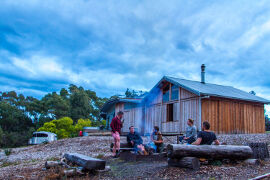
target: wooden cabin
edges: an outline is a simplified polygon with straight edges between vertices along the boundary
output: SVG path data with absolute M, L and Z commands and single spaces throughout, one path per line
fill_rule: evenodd
M 123 132 L 128 132 L 128 127 L 132 125 L 142 134 L 151 132 L 154 126 L 159 126 L 162 133 L 177 133 L 184 132 L 187 126 L 187 120 L 190 118 L 194 120 L 195 124 L 200 131 L 202 122 L 207 121 L 211 124 L 211 130 L 219 134 L 232 134 L 255 133 L 265 133 L 265 126 L 264 105 L 270 103 L 270 101 L 230 86 L 226 86 L 208 83 L 205 82 L 204 77 L 204 70 L 202 66 L 202 81 L 193 81 L 171 77 L 164 76 L 146 96 L 142 98 L 132 99 L 117 99 L 109 101 L 105 104 L 102 110 L 103 113 L 108 125 L 116 112 L 123 111 L 125 121 L 123 129 Z

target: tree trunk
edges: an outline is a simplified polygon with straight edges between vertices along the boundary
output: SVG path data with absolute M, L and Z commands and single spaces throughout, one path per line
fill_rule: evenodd
M 170 166 L 177 167 L 188 168 L 192 169 L 197 170 L 200 168 L 200 162 L 198 158 L 194 157 L 184 157 L 180 159 L 173 159 L 169 158 L 168 161 L 168 165 Z
M 64 156 L 67 160 L 68 161 L 73 163 L 79 166 L 83 167 L 83 169 L 90 170 L 104 170 L 105 168 L 106 161 L 94 158 L 80 154 L 76 153 L 66 153 Z
M 257 159 L 262 159 L 262 160 L 266 158 L 269 158 L 269 154 L 268 147 L 267 143 L 250 143 L 249 146 L 249 148 L 250 146 L 253 152 L 253 154 L 252 158 Z
M 247 159 L 251 157 L 253 152 L 252 153 L 252 149 L 248 146 L 243 146 L 223 145 L 186 145 L 174 144 L 170 144 L 167 146 L 168 152 L 168 157 L 171 158 L 176 159 L 174 158 L 179 159 L 183 157 L 194 157 L 203 158 L 222 159 Z

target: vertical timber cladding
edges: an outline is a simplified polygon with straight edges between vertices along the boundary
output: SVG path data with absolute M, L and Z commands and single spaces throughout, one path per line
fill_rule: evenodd
M 115 114 L 116 114 L 120 111 L 124 112 L 123 120 L 124 118 L 125 120 L 125 121 L 123 125 L 122 132 L 129 132 L 129 128 L 131 125 L 135 125 L 134 124 L 132 116 L 133 118 L 133 112 L 129 110 L 125 110 L 124 107 L 124 103 L 117 103 L 115 106 Z
M 161 106 L 160 104 L 156 104 L 151 106 L 150 106 L 146 108 L 145 119 L 146 119 L 145 124 L 145 133 L 151 133 L 153 129 L 154 126 L 159 126 L 160 128 L 161 122 Z
M 194 125 L 198 128 L 199 128 L 201 123 L 200 110 L 200 104 L 199 96 L 196 95 L 182 88 L 180 88 L 180 132 L 185 132 L 186 130 L 187 124 L 187 120 L 190 118 L 194 120 Z
M 124 110 L 124 103 L 117 103 L 115 106 L 115 114 L 116 116 L 119 111 L 125 112 L 124 113 L 124 117 L 122 117 L 126 120 L 125 121 L 123 125 L 122 132 L 128 132 L 128 128 L 131 123 L 130 120 L 130 116 L 128 112 Z
M 208 121 L 211 125 L 211 130 L 215 131 L 216 133 L 223 134 L 258 133 L 264 133 L 265 131 L 264 109 L 264 105 L 262 104 L 248 102 L 232 100 L 221 99 L 217 99 L 211 98 L 213 99 L 202 99 L 202 121 Z
M 124 112 L 124 117 L 123 117 L 125 121 L 124 122 L 122 130 L 124 132 L 129 132 L 129 128 L 130 126 L 134 126 L 138 132 L 141 132 L 143 124 L 142 119 L 142 107 L 137 107 L 129 109 L 126 109 L 124 108 L 125 104 L 123 103 L 117 103 L 115 106 L 115 112 L 117 115 L 117 112 L 122 111 Z
M 167 105 L 171 103 L 167 103 L 162 105 L 162 109 L 161 130 L 162 133 L 175 133 L 180 132 L 180 105 L 179 101 L 177 101 L 173 103 L 173 121 L 169 122 L 167 122 Z
M 140 107 L 136 107 L 138 108 L 134 108 L 122 111 L 124 112 L 124 116 L 125 122 L 124 122 L 122 131 L 125 132 L 129 132 L 129 128 L 130 126 L 134 126 L 134 127 L 137 132 L 141 132 L 142 130 L 143 123 L 142 118 L 142 108 Z
M 182 132 L 186 131 L 187 124 L 187 120 L 190 118 L 194 120 L 194 125 L 195 123 L 196 127 L 200 127 L 201 122 L 200 113 L 200 104 L 199 97 L 196 95 L 182 88 L 179 88 L 179 100 L 173 102 L 163 103 L 162 108 L 162 128 L 161 128 L 163 133 Z M 169 103 L 173 103 L 173 121 L 171 122 L 167 122 L 167 104 Z
M 161 121 L 162 111 L 161 107 L 162 101 L 162 92 L 160 89 L 156 89 L 154 94 L 149 96 L 151 97 L 150 98 L 145 105 L 145 108 L 143 108 L 145 112 L 144 116 L 145 120 L 143 125 L 144 127 L 144 133 L 151 133 L 152 131 L 154 126 L 158 126 L 161 127 Z

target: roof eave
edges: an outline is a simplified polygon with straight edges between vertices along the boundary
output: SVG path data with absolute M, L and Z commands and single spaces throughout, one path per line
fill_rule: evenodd
M 230 99 L 239 100 L 251 102 L 254 102 L 266 104 L 270 104 L 270 101 L 262 101 L 256 100 L 246 99 L 233 97 L 227 96 L 222 96 L 214 94 L 205 93 L 201 93 L 201 95 L 210 96 L 214 97 L 218 97 Z
M 138 102 L 134 101 L 130 101 L 126 99 L 115 98 L 117 99 L 112 99 L 107 101 L 102 107 L 101 109 L 101 113 L 104 112 L 105 112 L 110 108 L 107 106 L 110 106 L 117 103 L 121 102 L 126 103 L 131 103 L 140 104 L 142 100 L 138 100 Z

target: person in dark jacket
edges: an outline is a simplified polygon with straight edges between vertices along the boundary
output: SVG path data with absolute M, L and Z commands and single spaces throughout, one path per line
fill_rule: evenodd
M 215 133 L 209 130 L 210 128 L 210 124 L 207 121 L 203 122 L 203 124 L 202 131 L 199 132 L 197 136 L 197 140 L 191 144 L 196 145 L 212 145 L 213 141 L 215 145 L 219 145 L 220 143 L 217 139 Z
M 148 153 L 145 150 L 143 143 L 143 141 L 140 135 L 138 134 L 140 133 L 135 132 L 134 127 L 135 126 L 130 126 L 129 129 L 130 131 L 128 135 L 127 136 L 127 141 L 130 146 L 134 148 L 135 152 L 140 152 L 138 153 L 146 155 Z
M 120 140 L 121 128 L 123 127 L 124 119 L 122 122 L 121 120 L 123 116 L 124 113 L 121 111 L 120 110 L 117 114 L 117 116 L 113 118 L 110 125 L 112 132 L 112 136 L 114 139 L 113 156 L 115 158 L 117 158 L 118 157 L 120 152 L 119 153 L 120 147 Z

